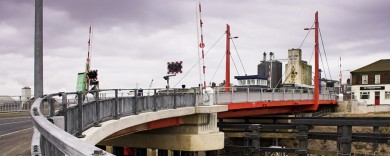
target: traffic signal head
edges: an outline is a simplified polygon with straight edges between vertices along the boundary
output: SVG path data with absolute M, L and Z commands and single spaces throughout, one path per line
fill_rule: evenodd
M 98 73 L 98 71 L 96 70 L 90 70 L 87 74 L 88 78 L 91 79 L 97 79 Z
M 168 62 L 168 68 L 167 66 L 168 72 L 168 74 L 171 74 L 182 73 L 182 61 L 177 61 L 179 62 Z

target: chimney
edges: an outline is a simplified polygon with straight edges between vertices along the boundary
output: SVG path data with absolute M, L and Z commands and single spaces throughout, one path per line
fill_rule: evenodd
M 273 54 L 273 52 L 270 52 L 269 56 L 270 54 L 270 60 L 272 60 Z
M 266 55 L 267 55 L 265 51 L 263 54 L 263 62 L 266 62 Z

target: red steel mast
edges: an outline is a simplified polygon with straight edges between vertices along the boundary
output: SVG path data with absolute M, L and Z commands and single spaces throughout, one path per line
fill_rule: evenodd
M 226 69 L 225 86 L 225 91 L 228 92 L 230 91 L 230 37 L 231 39 L 230 31 L 230 27 L 227 23 L 226 34 Z
M 318 10 L 315 14 L 315 69 L 314 84 L 315 82 L 314 91 L 314 107 L 313 105 L 312 110 L 317 110 L 317 109 L 319 105 L 319 70 L 319 48 L 318 35 L 319 29 L 318 14 Z

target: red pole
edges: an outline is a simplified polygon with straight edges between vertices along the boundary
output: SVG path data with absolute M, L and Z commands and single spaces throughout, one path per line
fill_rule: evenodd
M 317 110 L 319 103 L 319 48 L 318 35 L 319 29 L 318 14 L 318 10 L 315 14 L 315 71 L 314 84 L 315 82 L 314 91 L 314 103 L 313 110 Z
M 226 69 L 225 86 L 225 91 L 228 92 L 230 91 L 230 37 L 231 39 L 230 34 L 230 27 L 227 23 L 226 36 Z

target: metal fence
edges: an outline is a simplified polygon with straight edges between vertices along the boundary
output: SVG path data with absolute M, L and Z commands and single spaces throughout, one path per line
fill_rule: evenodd
M 32 151 L 32 155 L 65 155 L 93 155 L 102 154 L 111 155 L 93 146 L 79 140 L 75 137 L 83 137 L 82 132 L 87 129 L 93 126 L 99 126 L 100 123 L 111 119 L 116 119 L 123 116 L 134 115 L 141 113 L 169 109 L 173 109 L 181 107 L 194 107 L 197 103 L 197 97 L 196 90 L 184 92 L 180 92 L 180 89 L 163 90 L 153 89 L 150 94 L 140 93 L 138 89 L 113 89 L 109 90 L 101 90 L 90 92 L 94 96 L 89 95 L 85 96 L 81 92 L 75 93 L 58 93 L 43 96 L 35 101 L 30 111 L 34 124 L 39 133 L 33 133 L 41 137 L 33 137 L 32 148 L 39 152 Z M 64 116 L 65 120 L 64 131 L 50 122 L 54 116 Z M 47 101 L 49 113 L 48 117 L 44 117 L 41 111 L 44 107 L 44 101 Z M 69 103 L 68 97 L 72 97 L 75 99 L 72 103 Z M 61 97 L 62 101 L 60 103 L 55 100 L 56 97 Z M 133 94 L 119 94 L 125 91 L 135 93 Z M 58 102 L 60 107 L 55 107 Z M 99 98 L 104 94 L 104 98 Z M 33 140 L 39 138 L 40 141 Z
M 34 101 L 5 101 L 7 102 L 0 103 L 0 112 L 13 112 L 28 111 L 30 109 L 33 102 Z
M 218 87 L 214 90 L 216 91 L 215 96 L 215 100 L 217 104 L 236 103 L 243 102 L 247 102 L 270 101 L 274 101 L 297 100 L 313 100 L 313 90 L 295 89 L 272 89 L 266 88 L 244 87 L 231 87 L 229 92 L 225 92 L 226 87 Z M 320 100 L 335 100 L 336 96 L 334 94 L 324 93 L 319 95 Z

